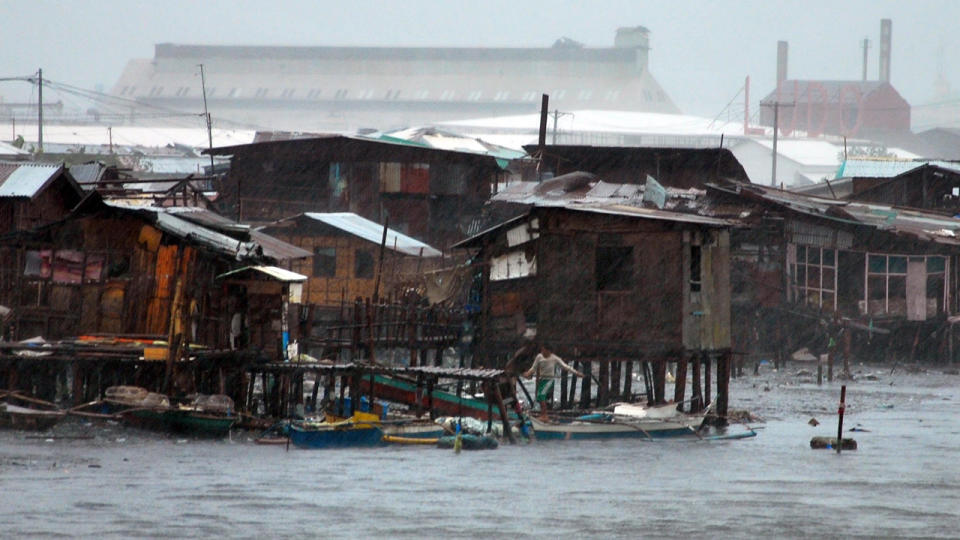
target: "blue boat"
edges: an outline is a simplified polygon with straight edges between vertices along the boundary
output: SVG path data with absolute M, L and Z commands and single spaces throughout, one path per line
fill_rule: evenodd
M 377 419 L 375 415 L 366 415 L 362 413 L 357 413 L 349 419 L 333 422 L 307 422 L 290 425 L 289 430 L 290 441 L 297 447 L 312 449 L 377 446 L 381 443 L 383 432 L 379 423 L 371 418 Z

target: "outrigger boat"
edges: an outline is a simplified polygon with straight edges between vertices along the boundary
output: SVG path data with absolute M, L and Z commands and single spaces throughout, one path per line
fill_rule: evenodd
M 418 406 L 423 410 L 429 409 L 432 395 L 432 409 L 438 415 L 461 416 L 468 416 L 487 421 L 490 406 L 485 400 L 466 396 L 459 396 L 455 393 L 435 388 L 431 394 L 427 393 L 426 388 L 418 388 L 416 382 L 394 376 L 374 375 L 374 392 L 377 398 L 398 403 L 406 404 L 412 408 Z M 369 378 L 365 377 L 361 382 L 361 392 L 368 392 L 370 388 Z M 493 407 L 492 415 L 495 421 L 499 421 L 500 416 L 497 408 Z M 507 412 L 511 420 L 517 420 L 516 415 L 511 411 Z
M 114 386 L 105 390 L 105 399 L 101 402 L 95 402 L 70 410 L 71 414 L 97 418 L 120 418 L 132 425 L 153 429 L 206 436 L 225 436 L 238 419 L 234 412 L 233 400 L 226 395 L 197 395 L 187 404 L 171 405 L 169 397 L 134 386 Z M 84 412 L 82 409 L 100 405 L 106 409 L 106 414 Z
M 44 431 L 51 428 L 65 416 L 66 412 L 51 403 L 14 392 L 0 393 L 0 399 L 4 399 L 0 404 L 0 427 L 24 430 Z
M 292 423 L 289 427 L 289 441 L 297 447 L 311 449 L 376 446 L 380 444 L 383 436 L 379 416 L 357 411 L 350 418 L 344 419 L 326 418 L 322 421 L 308 420 Z
M 595 412 L 567 420 L 559 420 L 547 422 L 533 416 L 529 418 L 537 439 L 571 440 L 576 439 L 640 438 L 649 440 L 690 435 L 697 435 L 706 415 L 710 408 L 697 415 L 689 415 L 676 411 L 676 404 L 648 407 L 631 404 L 619 404 L 610 412 Z

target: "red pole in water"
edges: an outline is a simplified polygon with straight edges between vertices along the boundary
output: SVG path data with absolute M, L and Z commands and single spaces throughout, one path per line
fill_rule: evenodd
M 843 418 L 845 407 L 845 401 L 846 385 L 842 385 L 841 390 L 841 394 L 839 407 L 838 414 L 839 418 L 838 425 L 838 432 L 836 448 L 837 453 L 840 454 L 842 446 L 842 440 Z

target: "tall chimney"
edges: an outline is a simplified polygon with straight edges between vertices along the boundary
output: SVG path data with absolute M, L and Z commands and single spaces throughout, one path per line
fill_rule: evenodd
M 777 48 L 777 84 L 779 88 L 781 83 L 787 79 L 788 46 L 787 41 L 778 41 Z
M 892 23 L 891 19 L 881 19 L 881 25 L 879 55 L 879 80 L 890 83 L 891 44 L 892 34 Z
M 868 38 L 864 38 L 862 45 L 863 53 L 862 76 L 862 81 L 867 81 L 868 63 L 868 51 L 870 47 L 870 42 Z

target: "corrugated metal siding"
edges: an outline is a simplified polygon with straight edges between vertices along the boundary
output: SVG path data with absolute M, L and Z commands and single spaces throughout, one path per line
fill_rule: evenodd
M 850 249 L 853 244 L 853 235 L 848 232 L 799 221 L 792 220 L 787 222 L 787 230 L 790 241 L 796 244 L 839 249 Z

